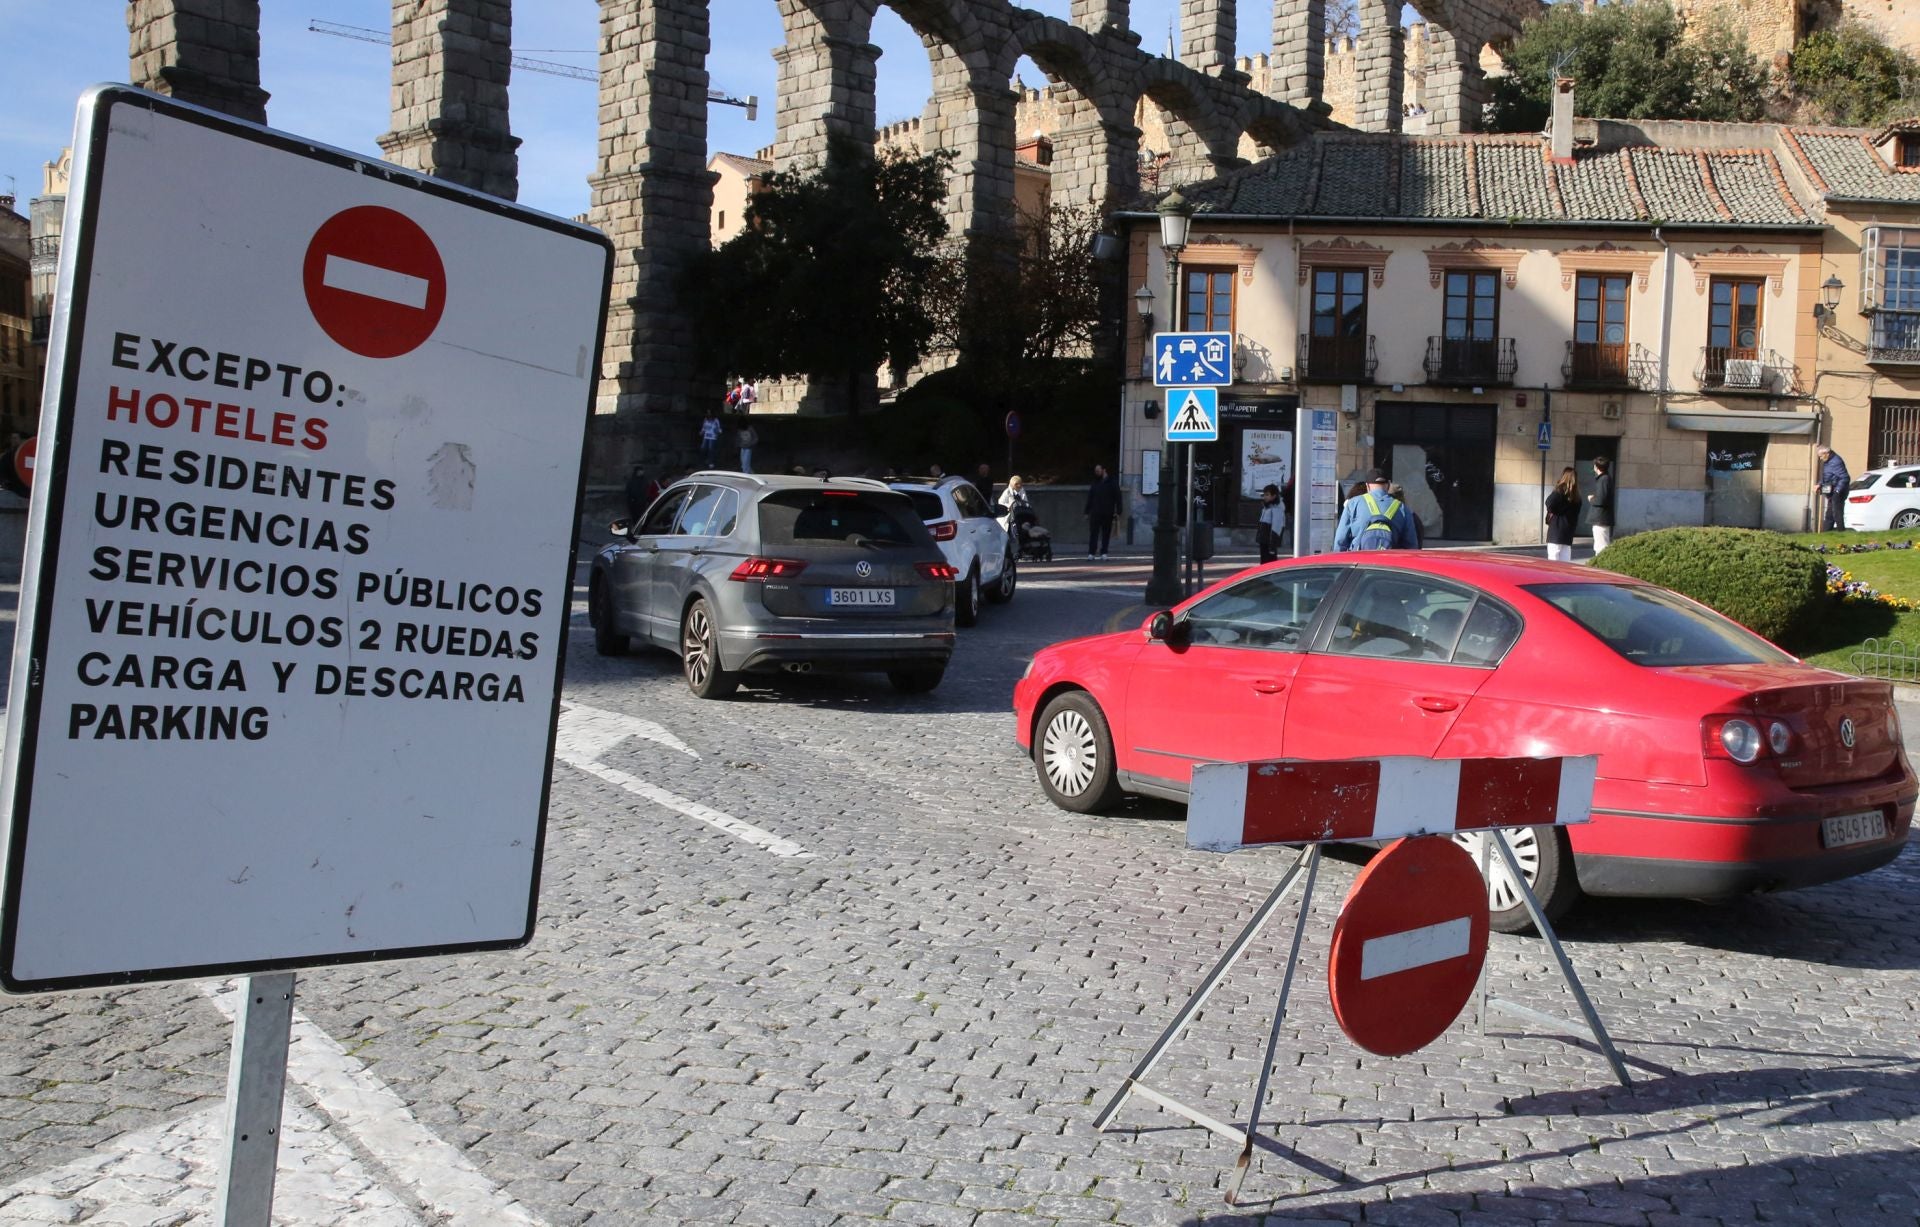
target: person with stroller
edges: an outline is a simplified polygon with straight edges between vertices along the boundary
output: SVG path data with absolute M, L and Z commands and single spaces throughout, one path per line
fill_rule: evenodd
M 1037 517 L 1025 492 L 1023 479 L 1017 474 L 1009 477 L 1007 485 L 996 501 L 999 505 L 1007 510 L 1008 529 L 1014 540 L 1018 557 L 1040 561 L 1051 561 L 1052 553 L 1049 530 L 1039 525 Z

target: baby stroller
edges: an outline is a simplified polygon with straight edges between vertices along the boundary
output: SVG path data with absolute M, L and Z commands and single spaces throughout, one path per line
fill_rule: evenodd
M 1038 523 L 1037 515 L 1030 506 L 1022 504 L 1016 506 L 1010 515 L 1011 525 L 1019 558 L 1036 561 L 1052 561 L 1053 555 L 1050 531 Z

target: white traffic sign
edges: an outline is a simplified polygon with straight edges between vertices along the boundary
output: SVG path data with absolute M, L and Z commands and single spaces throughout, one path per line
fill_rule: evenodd
M 583 463 L 612 256 L 605 238 L 587 228 L 120 86 L 83 98 L 33 495 L 0 800 L 8 855 L 0 913 L 0 986 L 30 991 L 509 947 L 532 935 Z
M 1153 373 L 1156 387 L 1217 387 L 1234 383 L 1232 371 L 1233 340 L 1231 332 L 1160 332 L 1153 336 Z
M 1176 442 L 1196 442 L 1215 441 L 1218 437 L 1218 390 L 1214 388 L 1187 388 L 1166 391 L 1165 440 Z

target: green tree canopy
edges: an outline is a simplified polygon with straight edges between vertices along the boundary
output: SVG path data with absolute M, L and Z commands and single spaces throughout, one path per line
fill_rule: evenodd
M 803 172 L 773 172 L 749 201 L 742 233 L 688 265 L 679 282 L 680 301 L 694 329 L 698 364 L 709 372 L 754 378 L 805 377 L 846 385 L 850 407 L 858 407 L 866 384 L 884 364 L 899 376 L 923 359 L 936 329 L 922 294 L 935 272 L 948 228 L 944 213 L 949 152 L 912 156 L 890 150 L 877 156 L 853 144 L 838 144 L 822 165 Z
M 1810 118 L 1833 124 L 1869 126 L 1913 112 L 1920 103 L 1920 62 L 1880 40 L 1872 30 L 1856 22 L 1847 22 L 1834 29 L 1815 31 L 1797 45 L 1791 57 L 1791 78 L 1795 97 L 1812 113 Z
M 1690 32 L 1666 3 L 1607 4 L 1586 12 L 1576 4 L 1555 4 L 1526 27 L 1504 56 L 1511 75 L 1493 80 L 1489 127 L 1495 131 L 1539 131 L 1549 121 L 1553 81 L 1558 74 L 1575 78 L 1578 109 L 1584 115 L 1629 119 L 1759 120 L 1765 114 L 1766 72 L 1747 48 L 1744 34 L 1722 13 L 1708 14 Z

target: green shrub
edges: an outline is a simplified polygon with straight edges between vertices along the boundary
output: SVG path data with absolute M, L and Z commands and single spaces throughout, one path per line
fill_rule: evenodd
M 1595 567 L 1657 583 L 1702 603 L 1771 640 L 1778 641 L 1806 625 L 1825 602 L 1826 564 L 1820 556 L 1772 532 L 1715 527 L 1677 527 L 1638 534 L 1618 540 L 1594 559 Z

